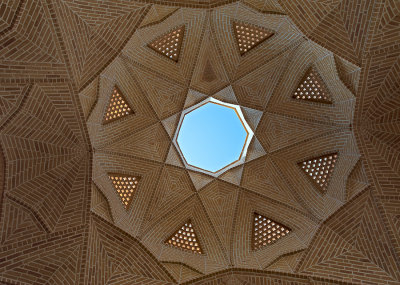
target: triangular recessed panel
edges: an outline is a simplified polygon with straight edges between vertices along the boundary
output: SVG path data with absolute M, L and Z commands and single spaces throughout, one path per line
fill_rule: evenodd
M 109 173 L 108 175 L 113 184 L 114 187 L 117 193 L 120 197 L 123 205 L 124 205 L 125 209 L 129 209 L 130 206 L 133 200 L 133 197 L 135 193 L 140 178 L 138 177 L 131 176 L 120 174 Z
M 264 246 L 271 245 L 290 233 L 291 229 L 277 222 L 257 213 L 254 213 L 253 218 L 253 233 L 252 246 L 253 250 L 257 250 L 263 248 Z
M 245 54 L 247 52 L 263 42 L 274 34 L 274 33 L 258 26 L 248 24 L 233 22 L 233 28 L 236 38 L 239 50 L 241 55 Z
M 320 75 L 313 69 L 311 68 L 302 79 L 300 83 L 292 96 L 295 99 L 315 102 L 327 104 L 332 104 L 332 98 Z
M 338 154 L 336 153 L 332 153 L 330 154 L 318 157 L 303 161 L 298 164 L 304 172 L 316 186 L 324 192 L 327 190 L 328 184 L 331 177 L 337 160 Z
M 155 51 L 159 53 L 176 62 L 178 62 L 179 57 L 184 35 L 185 28 L 186 27 L 182 26 L 175 29 L 163 35 L 152 42 L 148 46 Z
M 185 224 L 170 237 L 165 241 L 165 244 L 173 246 L 183 250 L 190 251 L 195 253 L 202 254 L 202 250 L 192 224 L 191 220 L 188 220 Z
M 115 86 L 113 91 L 110 97 L 110 99 L 105 116 L 104 117 L 103 124 L 111 122 L 119 119 L 123 117 L 134 113 L 132 109 L 119 89 Z

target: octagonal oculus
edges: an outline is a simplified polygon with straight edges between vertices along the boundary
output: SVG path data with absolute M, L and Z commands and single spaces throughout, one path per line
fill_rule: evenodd
M 248 146 L 254 134 L 246 122 L 239 106 L 222 102 L 211 97 L 185 110 L 182 114 L 177 131 L 174 138 L 174 143 L 178 149 L 188 169 L 194 170 L 217 176 L 229 169 L 243 163 L 245 158 Z

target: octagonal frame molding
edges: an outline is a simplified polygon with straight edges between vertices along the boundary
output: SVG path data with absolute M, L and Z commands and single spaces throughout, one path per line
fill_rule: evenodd
M 184 164 L 187 169 L 199 172 L 215 177 L 217 177 L 230 169 L 240 165 L 244 163 L 249 145 L 254 135 L 253 131 L 245 119 L 245 118 L 239 105 L 232 104 L 223 102 L 212 97 L 209 97 L 204 100 L 184 110 L 181 115 L 179 120 L 177 129 L 175 132 L 173 139 L 173 143 L 178 151 L 182 159 Z M 181 150 L 177 140 L 182 123 L 186 115 L 210 102 L 219 105 L 229 108 L 233 109 L 241 122 L 247 134 L 241 153 L 239 158 L 222 168 L 214 172 L 194 166 L 188 163 Z

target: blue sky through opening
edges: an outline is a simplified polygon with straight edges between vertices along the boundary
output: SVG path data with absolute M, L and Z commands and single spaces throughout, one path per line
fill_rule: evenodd
M 226 166 L 239 158 L 244 145 L 247 134 L 239 118 L 234 109 L 209 102 L 187 114 L 184 119 L 177 139 L 180 148 L 187 162 L 192 165 L 209 171 L 214 172 Z

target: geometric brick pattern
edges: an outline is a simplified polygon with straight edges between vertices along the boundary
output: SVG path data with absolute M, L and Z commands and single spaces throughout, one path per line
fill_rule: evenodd
M 373 198 L 369 192 L 363 192 L 347 204 L 341 212 L 335 214 L 334 219 L 330 219 L 321 226 L 318 234 L 310 246 L 306 251 L 304 258 L 298 269 L 299 273 L 312 273 L 317 276 L 339 278 L 350 281 L 348 277 L 355 274 L 359 283 L 365 283 L 369 282 L 379 284 L 384 280 L 389 284 L 396 284 L 400 279 L 400 264 L 396 261 L 397 257 L 393 250 L 387 250 L 386 248 L 390 242 L 383 225 L 380 220 L 377 206 L 373 204 Z M 361 274 L 357 273 L 360 268 L 369 268 Z M 342 266 L 334 266 L 340 264 Z M 342 226 L 345 223 L 346 227 Z
M 132 203 L 135 194 L 138 182 L 140 179 L 139 177 L 129 176 L 121 174 L 109 173 L 108 175 L 112 182 L 114 187 L 121 199 L 122 203 L 127 211 Z
M 242 23 L 233 22 L 233 28 L 236 38 L 238 47 L 241 55 L 243 55 L 272 36 L 274 33 L 267 30 L 258 26 Z
M 300 162 L 298 164 L 304 172 L 310 179 L 322 192 L 326 191 L 330 180 L 332 176 L 338 156 L 338 153 L 333 153 L 325 155 Z
M 288 235 L 291 230 L 287 227 L 260 214 L 254 213 L 253 235 L 252 246 L 253 250 L 257 250 L 262 248 L 268 245 L 270 245 L 276 242 L 280 239 Z
M 181 26 L 169 32 L 157 39 L 147 45 L 155 51 L 171 59 L 176 62 L 178 62 L 179 57 L 185 31 L 185 27 Z
M 190 251 L 196 253 L 202 254 L 202 250 L 199 243 L 198 239 L 191 222 L 189 219 L 185 224 L 170 237 L 165 241 L 165 244 L 173 246 L 183 250 Z
M 400 94 L 400 6 L 397 0 L 345 0 L 323 1 L 301 0 L 208 0 L 200 1 L 168 0 L 164 1 L 2 0 L 0 7 L 0 284 L 189 284 L 377 284 L 396 285 L 400 283 L 400 219 L 398 191 L 400 187 L 399 140 Z M 239 105 L 259 110 L 263 115 L 255 132 L 258 144 L 249 146 L 249 153 L 258 153 L 260 144 L 268 153 L 249 161 L 223 179 L 194 181 L 180 163 L 169 156 L 170 138 L 160 121 L 181 112 L 184 104 L 194 104 L 196 97 L 186 98 L 188 87 L 206 94 L 213 94 L 232 84 Z M 329 153 L 334 148 L 342 156 L 325 195 L 316 194 L 295 163 L 316 153 Z M 256 210 L 291 226 L 296 233 L 273 245 L 256 251 L 251 250 L 253 221 L 248 220 Z M 194 218 L 207 254 L 192 254 L 164 246 L 164 239 L 176 222 L 190 216 Z M 183 26 L 185 37 L 178 65 L 163 59 L 147 46 L 161 30 Z M 311 65 L 322 75 L 318 80 L 331 104 L 301 104 L 292 97 L 305 70 Z M 135 194 L 129 211 L 124 210 L 103 172 L 108 169 L 114 173 L 138 173 L 142 191 Z M 276 32 L 268 41 L 242 56 L 232 23 L 250 22 Z M 105 104 L 109 103 L 110 91 L 116 83 L 126 93 L 136 115 L 109 126 L 103 126 Z M 125 153 L 120 153 L 116 147 L 117 141 Z M 242 172 L 241 179 L 231 180 Z M 94 162 L 100 156 L 103 164 Z
M 292 97 L 295 99 L 323 103 L 328 104 L 332 104 L 332 99 L 322 79 L 318 73 L 314 69 L 310 69 L 302 80 L 294 93 Z
M 106 114 L 105 115 L 103 123 L 108 123 L 119 119 L 123 117 L 134 113 L 133 111 L 126 101 L 125 97 L 123 95 L 119 89 L 115 86 L 112 94 L 110 97 L 110 99 Z

